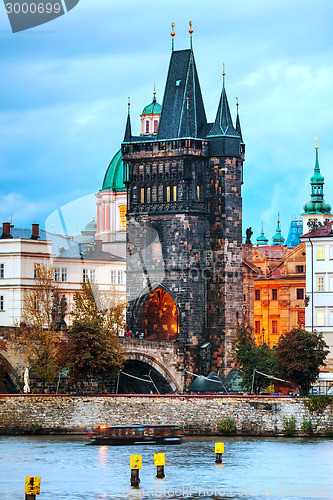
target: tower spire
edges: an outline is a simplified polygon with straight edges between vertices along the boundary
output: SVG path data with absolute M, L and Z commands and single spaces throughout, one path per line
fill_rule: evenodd
M 130 110 L 130 97 L 128 97 L 128 112 L 126 125 L 124 139 L 123 143 L 124 142 L 130 142 L 132 137 L 131 130 Z
M 190 27 L 189 31 L 190 37 L 190 47 L 191 51 L 193 49 L 192 42 L 193 29 L 192 28 L 192 23 L 193 22 L 189 21 L 189 25 Z
M 222 74 L 223 78 L 222 92 L 214 124 L 208 136 L 230 136 L 234 137 L 239 138 L 239 135 L 235 128 L 234 128 L 231 115 L 227 97 L 225 87 L 225 67 L 223 62 L 223 70 Z
M 285 240 L 282 235 L 281 233 L 280 222 L 280 214 L 278 211 L 278 216 L 276 232 L 272 239 L 272 245 L 283 245 Z
M 240 136 L 242 141 L 243 141 L 241 128 L 239 114 L 239 106 L 238 97 L 236 97 L 236 107 L 237 111 L 236 124 L 236 129 Z
M 172 29 L 171 33 L 172 41 L 172 53 L 174 50 L 174 44 L 175 30 L 174 32 L 175 23 L 172 23 L 171 25 Z
M 305 214 L 330 214 L 331 210 L 331 206 L 324 201 L 324 195 L 323 191 L 324 179 L 320 171 L 319 163 L 318 146 L 318 138 L 316 135 L 315 139 L 316 143 L 315 150 L 316 151 L 314 173 L 310 180 L 311 186 L 311 199 L 308 203 L 304 205 L 304 210 Z
M 156 84 L 154 83 L 153 98 L 153 102 L 156 102 Z

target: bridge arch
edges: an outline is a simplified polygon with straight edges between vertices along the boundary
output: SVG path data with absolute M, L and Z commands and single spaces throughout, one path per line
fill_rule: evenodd
M 181 392 L 181 388 L 178 383 L 167 368 L 158 360 L 154 357 L 146 353 L 133 351 L 125 351 L 124 353 L 126 361 L 138 361 L 146 364 L 151 366 L 167 381 L 171 388 L 175 392 Z
M 139 333 L 143 333 L 146 339 L 158 340 L 175 341 L 179 340 L 180 322 L 180 316 L 176 299 L 171 290 L 164 285 L 158 282 L 154 282 L 143 290 L 134 304 L 131 321 L 131 329 Z

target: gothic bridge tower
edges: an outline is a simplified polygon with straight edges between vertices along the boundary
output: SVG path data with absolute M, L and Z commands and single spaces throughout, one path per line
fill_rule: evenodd
M 226 374 L 233 365 L 232 344 L 243 303 L 242 278 L 242 209 L 241 186 L 245 147 L 243 143 L 238 112 L 235 128 L 232 120 L 225 88 L 224 76 L 221 96 L 214 124 L 207 122 L 192 46 L 187 50 L 172 51 L 157 134 L 132 136 L 130 114 L 128 117 L 122 151 L 124 166 L 124 181 L 127 188 L 128 205 L 127 220 L 127 290 L 129 303 L 127 313 L 128 329 L 142 333 L 147 338 L 178 342 L 184 353 L 185 368 L 196 373 L 208 373 L 212 368 Z

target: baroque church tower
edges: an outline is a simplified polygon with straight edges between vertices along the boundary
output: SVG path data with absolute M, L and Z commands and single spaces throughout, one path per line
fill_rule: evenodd
M 241 190 L 245 149 L 237 110 L 237 120 L 234 128 L 226 92 L 224 71 L 221 96 L 214 123 L 207 122 L 192 46 L 192 29 L 190 29 L 191 49 L 172 51 L 157 134 L 132 136 L 130 115 L 128 115 L 122 153 L 124 168 L 124 182 L 127 188 L 127 284 L 128 298 L 127 321 L 128 329 L 141 333 L 147 338 L 164 341 L 177 341 L 184 356 L 184 368 L 197 373 L 207 373 L 212 369 L 227 373 L 233 365 L 232 343 L 236 333 L 237 322 L 242 320 L 243 291 L 242 286 L 242 205 Z

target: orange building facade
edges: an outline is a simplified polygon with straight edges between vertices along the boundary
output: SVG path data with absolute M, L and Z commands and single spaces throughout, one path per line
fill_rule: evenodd
M 260 269 L 259 275 L 254 278 L 254 315 L 253 322 L 254 334 L 256 341 L 259 345 L 265 342 L 271 347 L 277 344 L 279 337 L 284 333 L 299 325 L 304 327 L 305 323 L 305 245 L 302 243 L 296 247 L 291 249 L 279 245 L 269 246 L 253 246 L 253 264 Z

